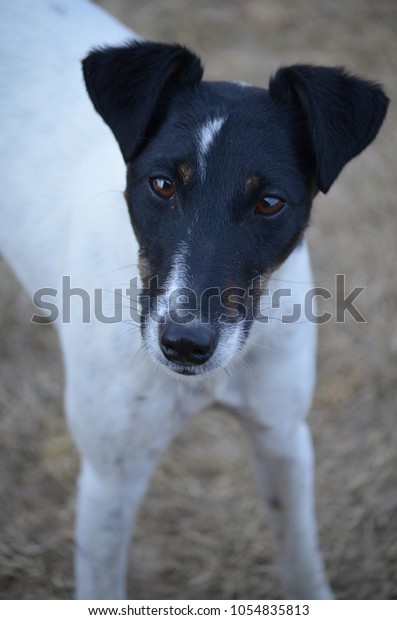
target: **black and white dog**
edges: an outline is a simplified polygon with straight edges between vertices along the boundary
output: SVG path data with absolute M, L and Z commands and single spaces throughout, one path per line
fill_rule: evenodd
M 60 314 L 56 324 L 62 345 L 66 375 L 65 406 L 70 429 L 81 455 L 76 530 L 76 567 L 78 597 L 101 599 L 124 597 L 128 546 L 137 509 L 161 454 L 191 416 L 215 401 L 235 410 L 252 441 L 252 453 L 259 489 L 268 505 L 281 559 L 281 578 L 286 597 L 315 599 L 331 597 L 318 548 L 313 501 L 313 453 L 306 417 L 310 408 L 315 378 L 316 327 L 310 320 L 290 320 L 294 309 L 302 306 L 312 278 L 304 236 L 315 194 L 328 191 L 343 167 L 375 138 L 385 116 L 388 100 L 379 87 L 337 69 L 299 65 L 279 69 L 270 82 L 268 90 L 235 83 L 203 81 L 200 59 L 182 46 L 138 41 L 131 32 L 85 0 L 21 0 L 2 3 L 1 132 L 2 155 L 0 240 L 5 255 L 29 293 L 42 301 L 52 294 Z M 269 295 L 281 282 L 291 290 L 283 303 L 269 304 Z M 126 191 L 124 166 L 113 139 L 100 115 L 113 132 L 127 167 Z M 133 287 L 139 291 L 139 307 L 134 305 Z

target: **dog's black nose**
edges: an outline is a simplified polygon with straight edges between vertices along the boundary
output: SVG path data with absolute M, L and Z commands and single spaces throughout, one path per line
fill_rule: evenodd
M 183 325 L 175 323 L 169 323 L 162 330 L 160 336 L 160 346 L 163 353 L 166 358 L 171 361 L 183 364 L 196 365 L 201 365 L 210 359 L 215 347 L 215 334 L 209 325 Z

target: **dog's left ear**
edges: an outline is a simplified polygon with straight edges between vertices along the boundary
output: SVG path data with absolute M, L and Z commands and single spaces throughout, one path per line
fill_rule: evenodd
M 348 74 L 341 68 L 316 67 L 308 65 L 296 65 L 279 69 L 269 84 L 269 95 L 280 103 L 292 105 L 304 114 L 309 139 L 316 164 L 316 176 L 318 189 L 325 194 L 349 160 L 356 156 L 373 141 L 385 117 L 389 100 L 379 86 Z
M 110 47 L 94 50 L 83 60 L 83 73 L 88 93 L 96 110 L 111 129 L 119 145 L 125 161 L 130 161 L 142 145 L 144 140 L 150 138 L 159 126 L 166 114 L 169 95 L 176 90 L 191 90 L 201 81 L 203 70 L 199 58 L 182 46 L 149 42 L 134 41 L 121 47 Z

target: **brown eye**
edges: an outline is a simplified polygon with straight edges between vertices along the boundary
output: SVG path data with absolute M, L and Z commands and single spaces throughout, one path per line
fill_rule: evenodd
M 165 199 L 169 199 L 173 197 L 175 193 L 175 188 L 173 182 L 166 178 L 162 177 L 158 177 L 150 179 L 150 184 L 154 192 L 160 197 Z
M 275 214 L 281 210 L 285 206 L 285 202 L 281 199 L 277 197 L 271 196 L 266 196 L 257 203 L 256 208 L 256 212 L 262 215 L 268 216 Z

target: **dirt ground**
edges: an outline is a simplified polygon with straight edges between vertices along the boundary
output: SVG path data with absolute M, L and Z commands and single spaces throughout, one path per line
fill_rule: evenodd
M 317 502 L 321 544 L 335 596 L 345 599 L 397 599 L 397 239 L 396 180 L 397 150 L 396 106 L 392 102 L 387 122 L 376 142 L 360 158 L 350 164 L 327 196 L 318 198 L 308 235 L 317 284 L 333 289 L 336 273 L 346 274 L 347 288 L 367 286 L 356 304 L 368 322 L 358 325 L 349 317 L 345 324 L 329 323 L 320 327 L 318 385 L 311 418 L 317 457 Z M 132 550 L 129 589 L 130 597 L 154 599 L 279 598 L 281 594 L 266 517 L 251 480 L 246 447 L 237 423 L 227 412 L 210 410 L 192 422 L 167 455 L 154 478 L 141 512 Z M 4 263 L 0 264 L 0 598 L 71 598 L 73 590 L 72 559 L 73 542 L 74 484 L 78 463 L 62 415 L 62 368 L 57 340 L 51 328 L 30 324 L 31 305 Z M 344 66 L 382 83 L 392 99 L 397 100 L 397 5 L 395 0 L 234 0 L 230 1 L 196 0 L 100 0 L 100 4 L 147 38 L 185 43 L 203 56 L 208 79 L 233 79 L 264 85 L 278 66 L 299 61 Z

